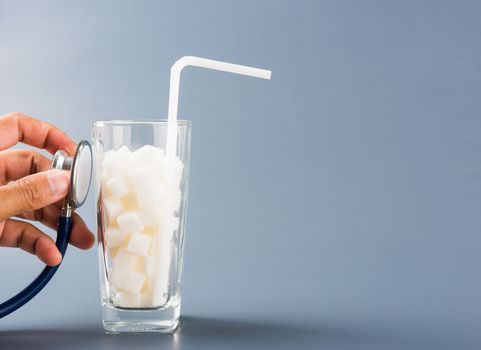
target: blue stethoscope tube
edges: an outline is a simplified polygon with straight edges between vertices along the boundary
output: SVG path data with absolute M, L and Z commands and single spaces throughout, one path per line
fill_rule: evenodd
M 24 305 L 38 294 L 47 284 L 58 270 L 59 265 L 55 266 L 46 266 L 42 272 L 38 275 L 36 279 L 20 292 L 16 295 L 8 300 L 0 304 L 0 319 L 15 311 Z M 67 249 L 68 244 L 72 227 L 72 219 L 70 215 L 66 216 L 60 216 L 58 225 L 57 234 L 56 245 L 60 252 L 63 258 Z

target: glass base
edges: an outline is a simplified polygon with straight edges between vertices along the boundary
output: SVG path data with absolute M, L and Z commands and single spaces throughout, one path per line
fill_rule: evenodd
M 164 333 L 170 333 L 176 330 L 179 324 L 180 308 L 180 302 L 174 303 L 168 303 L 165 307 L 154 309 L 130 309 L 120 308 L 113 306 L 108 303 L 104 302 L 102 306 L 103 312 L 103 326 L 106 333 L 111 333 L 115 334 L 122 333 L 147 333 L 151 332 Z

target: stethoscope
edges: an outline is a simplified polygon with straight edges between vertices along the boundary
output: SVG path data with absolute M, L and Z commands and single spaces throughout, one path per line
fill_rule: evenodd
M 51 169 L 67 170 L 71 171 L 70 184 L 70 189 L 68 194 L 65 198 L 58 224 L 57 233 L 56 244 L 63 257 L 67 249 L 72 227 L 72 214 L 74 210 L 84 204 L 89 190 L 92 174 L 93 162 L 91 145 L 86 141 L 81 141 L 78 145 L 74 156 L 68 156 L 66 152 L 62 150 L 57 151 L 54 156 L 52 162 Z M 20 308 L 33 298 L 47 285 L 58 269 L 59 265 L 55 266 L 46 266 L 42 272 L 29 285 L 16 295 L 1 304 L 0 305 L 0 319 Z

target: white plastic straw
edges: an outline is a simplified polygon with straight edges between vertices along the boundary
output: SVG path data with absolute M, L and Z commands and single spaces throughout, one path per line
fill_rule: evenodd
M 171 68 L 168 115 L 168 123 L 166 149 L 166 170 L 164 178 L 165 180 L 165 207 L 163 225 L 163 230 L 164 240 L 158 240 L 157 247 L 157 251 L 160 252 L 162 248 L 160 245 L 167 244 L 170 237 L 165 237 L 169 232 L 169 217 L 171 214 L 170 209 L 171 196 L 170 192 L 172 181 L 172 173 L 168 170 L 172 168 L 173 161 L 176 155 L 177 137 L 177 121 L 178 103 L 180 76 L 183 69 L 188 66 L 192 66 L 227 72 L 242 75 L 266 79 L 270 79 L 271 75 L 271 71 L 257 68 L 192 56 L 184 56 L 175 62 Z M 162 289 L 162 283 L 167 283 L 167 281 L 162 281 L 157 278 L 154 284 L 154 304 L 159 303 L 162 299 L 161 291 L 165 289 L 165 284 Z M 160 260 L 155 266 L 159 266 Z
M 193 56 L 184 56 L 175 62 L 171 69 L 168 114 L 168 127 L 166 151 L 166 157 L 174 155 L 176 150 L 177 124 L 178 100 L 179 94 L 180 76 L 183 69 L 188 66 L 192 66 L 227 72 L 242 75 L 266 79 L 270 79 L 271 75 L 271 71 L 252 67 L 229 63 Z

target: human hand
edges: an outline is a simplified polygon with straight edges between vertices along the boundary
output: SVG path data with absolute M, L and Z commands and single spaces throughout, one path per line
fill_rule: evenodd
M 44 156 L 32 150 L 6 150 L 19 142 L 43 149 L 53 154 L 59 149 L 63 149 L 70 155 L 74 154 L 76 145 L 63 131 L 53 126 L 20 113 L 10 113 L 0 118 L 0 246 L 9 247 L 17 247 L 35 255 L 46 264 L 52 266 L 58 265 L 61 261 L 62 257 L 53 240 L 47 235 L 30 223 L 19 220 L 12 219 L 13 216 L 29 220 L 38 221 L 50 228 L 56 230 L 64 198 L 68 193 L 70 177 L 70 172 L 58 170 L 50 170 L 51 160 Z M 72 245 L 82 249 L 88 249 L 94 244 L 94 236 L 80 217 L 74 213 L 72 217 L 73 225 L 70 241 Z

